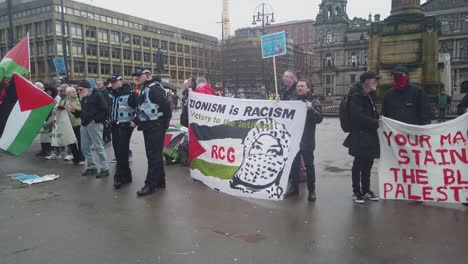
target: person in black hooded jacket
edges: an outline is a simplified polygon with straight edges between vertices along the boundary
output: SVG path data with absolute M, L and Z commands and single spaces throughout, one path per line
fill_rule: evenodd
M 352 172 L 353 200 L 357 203 L 364 203 L 364 199 L 378 201 L 378 197 L 370 190 L 370 179 L 371 171 L 375 158 L 379 158 L 380 154 L 380 146 L 377 131 L 379 127 L 379 117 L 371 93 L 376 90 L 379 77 L 373 72 L 365 72 L 360 77 L 360 82 L 354 85 L 349 92 L 350 97 L 349 101 L 350 121 L 350 132 L 343 145 L 349 149 L 349 154 L 354 157 Z
M 110 94 L 111 101 L 110 108 L 110 117 L 109 117 L 112 135 L 112 143 L 115 157 L 117 161 L 114 179 L 114 188 L 119 189 L 122 185 L 127 184 L 132 182 L 132 174 L 129 165 L 129 151 L 130 139 L 134 129 L 134 121 L 138 104 L 138 95 L 134 92 L 129 84 L 125 83 L 122 76 L 118 75 L 113 75 L 108 81 L 111 83 L 112 87 Z

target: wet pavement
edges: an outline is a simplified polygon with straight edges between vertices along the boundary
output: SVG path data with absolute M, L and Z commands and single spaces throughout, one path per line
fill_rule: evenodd
M 318 127 L 316 158 L 318 200 L 314 203 L 307 202 L 305 188 L 299 198 L 278 202 L 237 198 L 213 191 L 191 179 L 187 168 L 176 165 L 166 167 L 167 188 L 148 197 L 137 198 L 135 192 L 143 185 L 146 166 L 142 133 L 135 133 L 132 139 L 133 160 L 131 164 L 134 176 L 134 184 L 117 191 L 113 189 L 111 177 L 102 180 L 80 176 L 81 167 L 67 164 L 62 161 L 48 161 L 34 156 L 40 146 L 36 145 L 18 159 L 0 152 L 0 263 L 55 263 L 59 264 L 90 263 L 221 263 L 377 263 L 381 264 L 410 263 L 468 263 L 468 209 L 461 205 L 447 205 L 394 201 L 368 202 L 364 205 L 353 204 L 351 197 L 350 158 L 341 144 L 345 136 L 340 130 L 338 120 L 331 118 Z M 62 177 L 55 181 L 26 187 L 10 180 L 6 175 L 18 172 L 38 174 L 58 174 Z M 375 169 L 372 180 L 373 189 L 377 190 L 377 177 Z M 112 147 L 108 144 L 107 151 L 112 158 Z

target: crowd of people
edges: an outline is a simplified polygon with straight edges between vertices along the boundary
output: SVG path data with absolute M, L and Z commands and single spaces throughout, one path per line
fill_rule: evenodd
M 114 177 L 114 187 L 118 189 L 132 182 L 133 177 L 129 162 L 131 155 L 130 140 L 135 128 L 143 132 L 147 160 L 148 164 L 145 185 L 137 192 L 137 196 L 144 196 L 152 193 L 157 189 L 166 187 L 163 153 L 164 136 L 172 117 L 172 110 L 176 105 L 173 94 L 166 91 L 159 80 L 155 78 L 149 69 L 143 68 L 133 74 L 136 84 L 135 88 L 119 74 L 112 75 L 106 82 L 98 80 L 95 87 L 87 80 L 80 81 L 74 88 L 66 84 L 56 87 L 38 82 L 34 84 L 56 100 L 56 106 L 47 119 L 37 138 L 42 148 L 36 156 L 43 156 L 49 160 L 59 160 L 65 155 L 64 160 L 84 167 L 82 176 L 109 177 L 109 160 L 104 146 L 108 141 L 112 143 L 116 166 Z M 349 133 L 343 144 L 354 159 L 351 172 L 352 182 L 353 201 L 362 204 L 365 200 L 378 201 L 378 197 L 370 188 L 371 169 L 380 152 L 377 130 L 379 126 L 379 118 L 383 116 L 409 124 L 418 125 L 430 124 L 433 116 L 433 111 L 424 90 L 410 82 L 408 70 L 405 66 L 397 66 L 392 73 L 394 84 L 383 96 L 381 113 L 377 112 L 375 92 L 380 78 L 373 72 L 363 72 L 358 83 L 351 87 L 347 96 L 347 111 L 349 115 Z M 291 170 L 289 187 L 284 198 L 298 196 L 301 170 L 306 172 L 309 201 L 316 201 L 315 184 L 316 175 L 314 163 L 315 139 L 316 127 L 323 119 L 321 103 L 315 95 L 313 86 L 308 80 L 298 79 L 294 71 L 288 69 L 282 77 L 283 87 L 275 100 L 296 101 L 303 101 L 307 108 L 307 115 L 299 152 L 293 162 Z M 188 110 L 187 101 L 189 92 L 195 92 L 214 96 L 219 95 L 211 86 L 204 76 L 187 78 L 184 82 L 180 123 L 184 126 L 188 127 Z M 436 106 L 443 116 L 450 100 L 443 90 L 436 100 Z M 461 115 L 468 111 L 468 97 L 466 95 L 458 107 L 458 113 Z M 258 99 L 268 100 L 267 90 L 261 86 Z M 96 152 L 98 160 L 94 160 L 93 151 Z

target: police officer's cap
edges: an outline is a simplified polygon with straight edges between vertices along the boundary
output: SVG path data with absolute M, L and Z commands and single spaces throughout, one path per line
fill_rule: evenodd
M 115 74 L 116 75 L 112 75 L 107 81 L 111 83 L 112 83 L 123 80 L 123 77 L 121 75 Z
M 144 74 L 150 74 L 150 75 L 152 74 L 150 70 L 146 68 L 142 68 L 140 69 L 134 73 L 133 72 L 133 76 L 140 76 Z

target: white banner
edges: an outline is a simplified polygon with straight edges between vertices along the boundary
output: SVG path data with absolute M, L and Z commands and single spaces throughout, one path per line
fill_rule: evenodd
M 388 118 L 383 118 L 379 132 L 381 152 L 379 167 L 379 178 L 380 194 L 383 199 L 410 200 L 433 202 L 468 203 L 468 168 L 467 151 L 468 129 L 468 113 L 458 118 L 444 123 L 425 126 L 408 125 Z
M 191 163 L 191 177 L 201 181 L 211 188 L 232 195 L 264 199 L 282 200 L 287 187 L 291 165 L 297 153 L 304 128 L 306 115 L 306 107 L 304 102 L 285 101 L 245 100 L 198 94 L 191 91 L 188 102 L 189 110 L 189 159 Z

